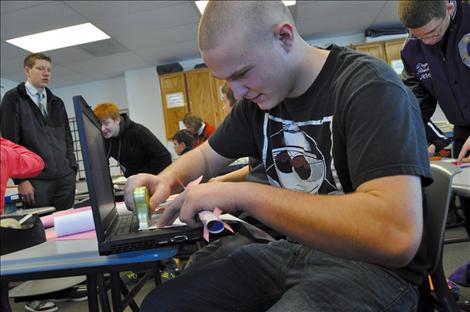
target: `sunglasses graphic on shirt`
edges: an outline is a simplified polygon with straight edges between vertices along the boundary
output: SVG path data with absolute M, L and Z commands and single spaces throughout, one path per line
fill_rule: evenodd
M 301 148 L 295 148 L 289 147 L 289 150 L 285 149 L 286 148 L 273 150 L 273 158 L 276 168 L 281 172 L 287 174 L 291 173 L 296 172 L 300 179 L 305 180 L 309 179 L 312 175 L 312 167 L 316 167 L 316 164 L 320 165 L 323 161 L 318 160 L 316 156 L 312 153 L 304 150 Z

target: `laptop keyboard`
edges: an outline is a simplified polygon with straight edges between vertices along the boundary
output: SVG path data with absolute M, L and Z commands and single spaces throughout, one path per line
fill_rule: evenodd
M 132 214 L 128 215 L 124 215 L 119 217 L 119 222 L 117 226 L 117 228 L 115 232 L 115 235 L 118 235 L 127 234 L 131 232 L 131 227 L 133 223 L 133 220 L 135 216 Z

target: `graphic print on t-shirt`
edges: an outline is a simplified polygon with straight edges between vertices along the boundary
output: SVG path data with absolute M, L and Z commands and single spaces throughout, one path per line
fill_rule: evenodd
M 320 120 L 315 120 L 299 122 L 284 119 L 267 114 L 265 116 L 263 157 L 269 182 L 273 185 L 279 186 L 287 189 L 311 193 L 320 193 L 324 194 L 335 193 L 339 191 L 333 178 L 332 170 L 335 171 L 332 161 L 331 152 L 331 115 Z

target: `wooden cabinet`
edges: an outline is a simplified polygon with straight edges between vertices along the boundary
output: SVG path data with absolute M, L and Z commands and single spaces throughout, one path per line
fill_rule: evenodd
M 207 68 L 198 69 L 185 72 L 187 88 L 187 92 L 189 103 L 189 111 L 200 117 L 205 121 L 212 125 L 217 126 L 221 123 L 224 117 L 223 110 L 223 106 L 220 89 L 224 82 L 214 78 Z
M 364 44 L 354 45 L 355 50 L 374 56 L 383 60 L 386 60 L 386 55 L 385 48 L 383 44 L 374 42 L 375 43 L 368 43 Z
M 386 60 L 390 65 L 393 60 L 401 60 L 401 51 L 403 48 L 405 41 L 406 40 L 400 39 L 402 40 L 385 41 L 384 46 L 385 46 L 386 56 Z
M 382 41 L 368 43 L 358 44 L 352 45 L 352 48 L 358 51 L 372 55 L 383 60 L 389 64 L 394 60 L 401 60 L 400 53 L 404 45 L 405 39 L 396 39 L 398 40 Z
M 160 82 L 167 140 L 171 138 L 179 129 L 179 123 L 188 111 L 200 117 L 208 123 L 217 127 L 223 120 L 225 116 L 223 110 L 223 103 L 221 95 L 221 91 L 224 81 L 214 78 L 206 67 L 178 73 L 168 74 L 160 76 Z

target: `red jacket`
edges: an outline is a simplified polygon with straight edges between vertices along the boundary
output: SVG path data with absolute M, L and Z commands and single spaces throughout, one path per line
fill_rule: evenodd
M 200 145 L 204 142 L 215 132 L 216 128 L 206 122 L 204 122 L 205 126 L 203 131 L 201 135 L 196 135 L 194 136 L 195 138 L 193 142 L 193 146 L 194 148 Z
M 36 176 L 41 172 L 44 167 L 44 161 L 39 156 L 20 145 L 18 145 L 0 136 L 0 214 L 3 214 L 4 204 L 4 197 L 7 183 L 9 178 L 26 178 Z

